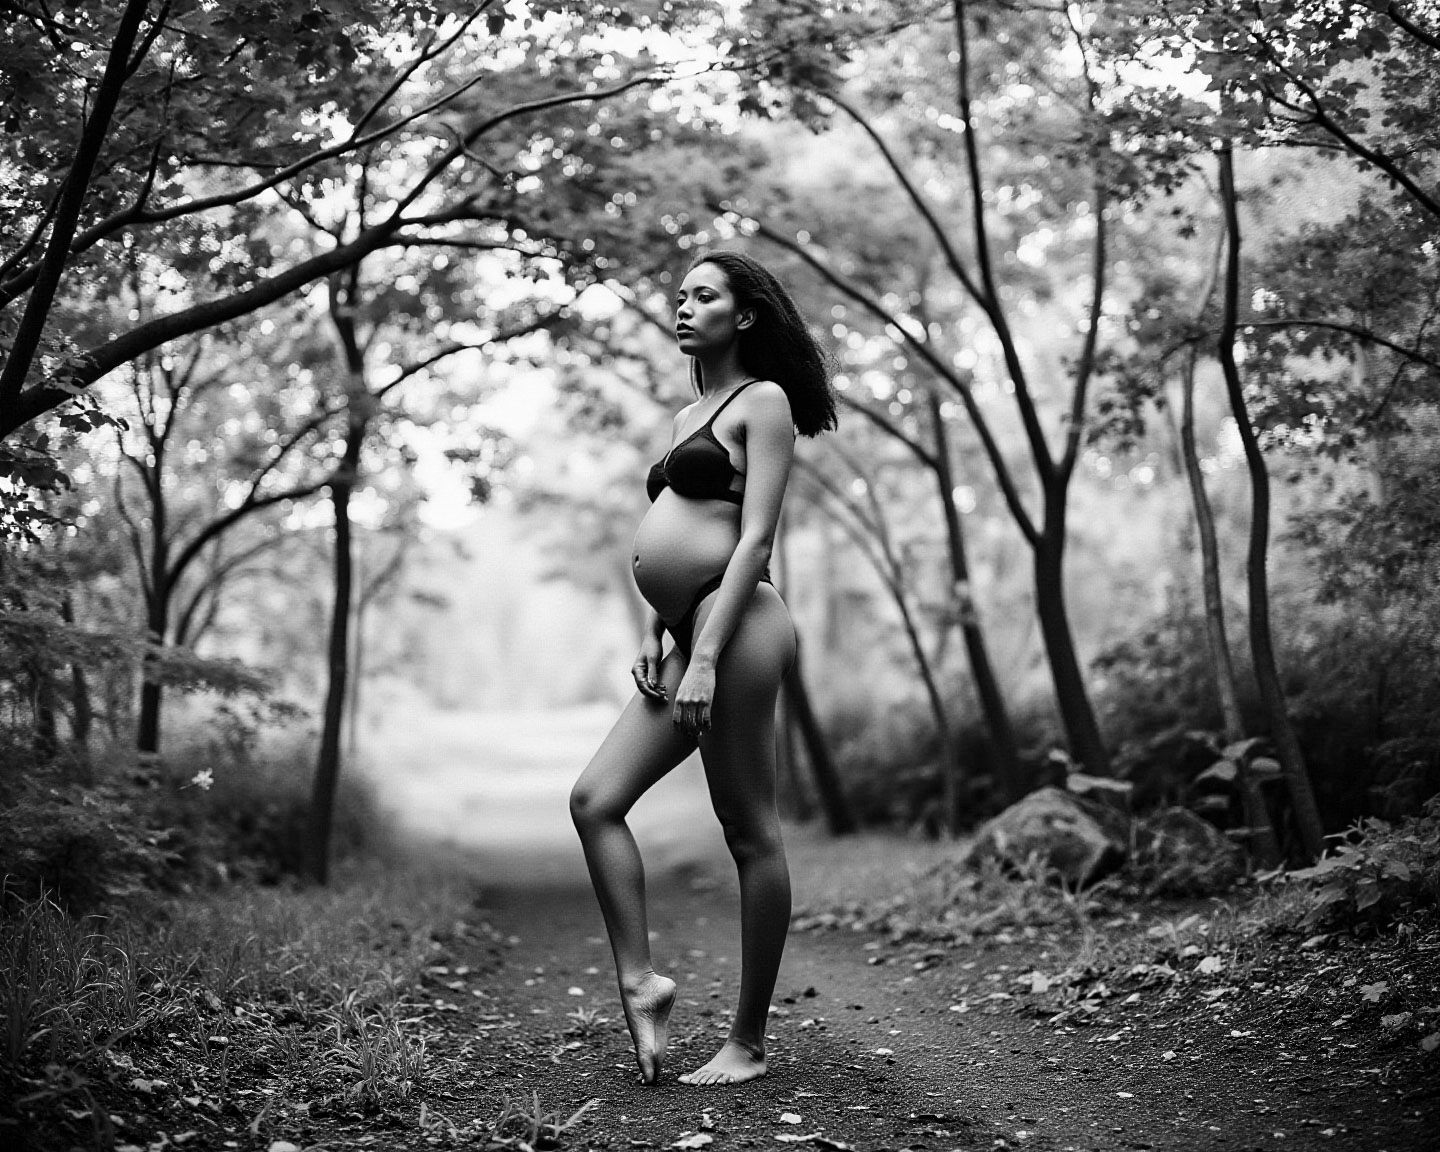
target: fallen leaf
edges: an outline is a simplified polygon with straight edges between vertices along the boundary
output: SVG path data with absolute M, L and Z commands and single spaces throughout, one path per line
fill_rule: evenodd
M 583 989 L 577 986 L 572 986 L 567 989 L 567 994 L 573 996 L 582 996 L 585 994 Z
M 792 1124 L 797 1125 L 801 1123 L 802 1119 L 800 1115 L 792 1112 L 785 1112 L 781 1114 L 779 1119 L 781 1123 Z
M 1048 991 L 1051 985 L 1050 979 L 1045 975 L 1037 971 L 1030 973 L 1030 992 L 1033 994 L 1039 994 Z
M 1172 1050 L 1168 1050 L 1162 1054 L 1162 1060 L 1167 1062 L 1176 1058 L 1178 1054 Z
M 1413 1014 L 1407 1011 L 1395 1014 L 1382 1016 L 1381 1023 L 1384 1028 L 1391 1030 L 1398 1030 L 1404 1028 L 1413 1018 Z
M 1419 1041 L 1419 1047 L 1425 1052 L 1430 1053 L 1440 1049 L 1440 1032 L 1435 1032 L 1425 1037 Z
M 1382 981 L 1373 984 L 1363 985 L 1360 990 L 1363 1000 L 1377 1004 L 1387 991 L 1389 987 L 1387 982 Z
M 1196 970 L 1203 974 L 1211 975 L 1222 971 L 1224 965 L 1222 959 L 1217 956 L 1205 956 L 1198 964 Z
M 278 1140 L 271 1143 L 268 1147 L 268 1152 L 300 1152 L 299 1146 L 288 1141 Z
M 696 1133 L 681 1138 L 672 1143 L 669 1147 L 685 1150 L 691 1150 L 705 1147 L 713 1142 L 713 1136 L 705 1133 Z

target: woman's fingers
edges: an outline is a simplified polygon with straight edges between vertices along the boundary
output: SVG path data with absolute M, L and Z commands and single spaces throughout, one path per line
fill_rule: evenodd
M 648 661 L 640 660 L 632 668 L 632 675 L 640 692 L 647 697 L 662 700 L 666 699 L 666 690 L 656 677 Z
M 697 736 L 710 730 L 711 724 L 710 703 L 704 700 L 689 700 L 685 701 L 677 701 L 672 716 L 673 724 L 689 735 Z

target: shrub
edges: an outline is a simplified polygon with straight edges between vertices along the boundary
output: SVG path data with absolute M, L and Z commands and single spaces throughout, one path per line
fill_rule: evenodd
M 31 900 L 45 894 L 72 913 L 102 910 L 127 899 L 241 878 L 271 884 L 299 872 L 308 829 L 309 787 L 313 764 L 313 735 L 291 727 L 263 742 L 257 716 L 223 705 L 187 728 L 177 728 L 163 757 L 142 757 L 128 749 L 110 749 L 95 756 L 92 784 L 78 783 L 59 765 L 28 762 L 0 788 L 0 873 L 11 893 Z M 332 843 L 336 859 L 358 856 L 384 846 L 383 824 L 370 787 L 352 774 L 343 778 L 335 803 Z
M 1367 818 L 1336 838 L 1340 843 L 1311 867 L 1289 873 L 1288 881 L 1306 886 L 1306 909 L 1299 923 L 1304 928 L 1380 928 L 1394 921 L 1401 915 L 1436 903 L 1440 896 L 1440 795 L 1427 801 L 1423 814 L 1394 824 L 1375 818 Z

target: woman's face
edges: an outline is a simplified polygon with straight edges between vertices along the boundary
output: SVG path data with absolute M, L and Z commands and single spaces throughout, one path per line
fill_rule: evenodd
M 676 295 L 676 339 L 681 351 L 692 356 L 700 356 L 721 351 L 733 343 L 738 332 L 753 323 L 753 311 L 738 308 L 727 277 L 718 265 L 706 262 L 695 266 L 685 277 Z

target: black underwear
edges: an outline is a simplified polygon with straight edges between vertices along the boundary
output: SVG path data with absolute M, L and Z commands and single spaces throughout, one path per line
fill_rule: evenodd
M 699 429 L 685 437 L 652 467 L 647 477 L 647 493 L 652 503 L 667 486 L 685 498 L 722 500 L 738 505 L 742 504 L 743 494 L 730 486 L 742 475 L 735 468 L 726 449 L 714 434 L 713 427 L 715 420 L 730 402 L 757 380 L 753 379 L 742 383 L 731 392 Z
M 691 654 L 694 636 L 693 632 L 697 613 L 704 599 L 719 588 L 723 579 L 723 572 L 706 580 L 697 591 L 686 611 L 674 626 L 666 626 L 677 646 L 688 658 Z M 760 576 L 760 582 L 773 584 L 768 568 Z

